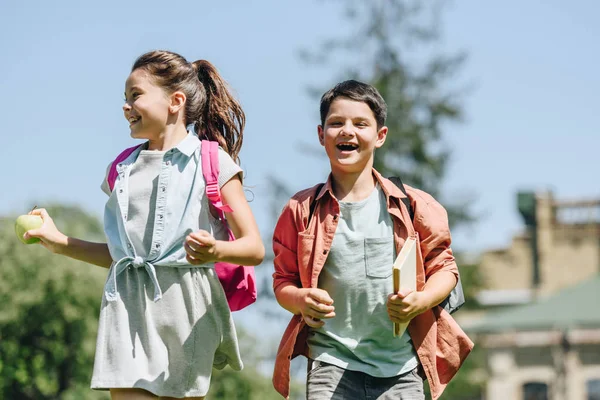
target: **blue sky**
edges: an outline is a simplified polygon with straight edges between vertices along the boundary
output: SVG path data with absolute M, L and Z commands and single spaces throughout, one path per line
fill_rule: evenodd
M 136 56 L 159 47 L 177 51 L 192 61 L 201 57 L 214 63 L 238 94 L 248 117 L 241 160 L 255 198 L 252 207 L 265 234 L 273 222 L 269 220 L 268 177 L 271 172 L 287 180 L 295 191 L 325 179 L 328 165 L 324 156 L 320 159 L 300 153 L 301 143 L 317 144 L 318 102 L 306 94 L 307 84 L 330 85 L 349 60 L 345 59 L 324 69 L 309 68 L 300 61 L 297 50 L 314 46 L 324 39 L 352 30 L 335 2 L 230 1 L 181 1 L 174 3 L 153 0 L 121 2 L 31 1 L 26 2 L 8 1 L 0 2 L 0 115 L 4 126 L 0 130 L 3 192 L 0 198 L 0 214 L 21 214 L 35 204 L 42 206 L 51 201 L 75 203 L 100 216 L 106 199 L 99 187 L 107 165 L 122 149 L 134 144 L 121 110 L 124 82 Z M 443 189 L 446 198 L 471 194 L 477 198 L 473 208 L 482 217 L 472 228 L 454 230 L 454 248 L 473 252 L 505 246 L 522 225 L 515 203 L 517 189 L 550 190 L 559 198 L 599 197 L 596 171 L 600 171 L 600 122 L 597 111 L 600 88 L 598 47 L 600 4 L 594 1 L 486 1 L 465 0 L 452 2 L 443 15 L 444 40 L 439 46 L 443 51 L 465 50 L 470 55 L 459 78 L 473 87 L 464 102 L 466 117 L 462 124 L 449 125 L 444 139 L 455 150 Z

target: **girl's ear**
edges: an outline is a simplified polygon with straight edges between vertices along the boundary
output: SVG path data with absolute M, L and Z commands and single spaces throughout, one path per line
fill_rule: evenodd
M 179 91 L 177 91 L 170 95 L 170 101 L 169 112 L 173 114 L 175 114 L 184 108 L 186 100 L 186 96 L 183 92 Z

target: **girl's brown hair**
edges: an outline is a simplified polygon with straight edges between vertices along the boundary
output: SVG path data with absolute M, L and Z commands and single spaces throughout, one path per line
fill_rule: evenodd
M 191 63 L 177 53 L 161 50 L 145 53 L 133 63 L 132 72 L 138 69 L 147 71 L 156 84 L 169 93 L 180 91 L 186 95 L 187 99 L 185 107 L 185 126 L 192 124 L 200 139 L 204 139 L 216 141 L 239 164 L 239 152 L 241 148 L 243 131 L 245 123 L 245 115 L 240 104 L 231 93 L 229 87 L 212 64 L 204 60 L 199 60 Z

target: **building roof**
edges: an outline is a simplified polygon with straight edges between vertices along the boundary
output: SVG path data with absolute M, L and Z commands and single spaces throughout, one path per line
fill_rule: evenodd
M 518 330 L 525 331 L 558 329 L 562 330 L 576 328 L 600 328 L 600 274 L 579 284 L 566 288 L 551 296 L 539 299 L 533 303 L 492 312 L 470 326 L 465 326 L 465 331 L 477 333 L 512 331 Z

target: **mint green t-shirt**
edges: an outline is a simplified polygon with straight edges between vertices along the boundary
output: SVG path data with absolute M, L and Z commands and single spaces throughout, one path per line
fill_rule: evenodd
M 401 337 L 393 337 L 392 324 L 387 313 L 387 296 L 393 291 L 392 268 L 395 257 L 392 219 L 387 210 L 386 196 L 378 184 L 372 194 L 366 199 L 359 202 L 340 202 L 340 218 L 328 257 L 320 274 L 318 287 L 327 291 L 334 301 L 336 317 L 326 320 L 323 327 L 309 330 L 308 345 L 310 358 L 332 364 L 348 370 L 360 371 L 375 377 L 393 377 L 410 371 L 418 365 L 417 357 L 407 330 Z

